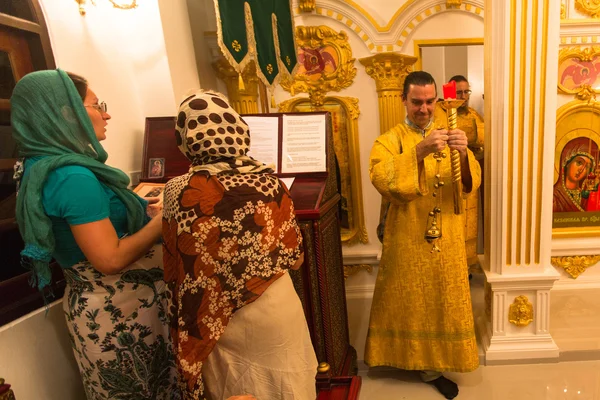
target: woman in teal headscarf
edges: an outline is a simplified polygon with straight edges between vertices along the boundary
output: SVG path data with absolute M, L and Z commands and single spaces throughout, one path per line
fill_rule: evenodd
M 13 134 L 25 163 L 17 199 L 17 221 L 26 246 L 21 254 L 23 265 L 32 270 L 33 283 L 43 292 L 50 282 L 49 263 L 53 257 L 63 269 L 67 283 L 63 304 L 75 356 L 79 366 L 88 399 L 178 399 L 173 354 L 166 319 L 166 295 L 163 275 L 161 246 L 156 244 L 161 235 L 162 211 L 152 218 L 147 215 L 148 203 L 128 189 L 129 179 L 126 174 L 105 164 L 107 154 L 99 141 L 105 139 L 107 121 L 111 118 L 105 103 L 100 102 L 83 78 L 59 70 L 33 72 L 18 81 L 11 98 L 11 113 Z

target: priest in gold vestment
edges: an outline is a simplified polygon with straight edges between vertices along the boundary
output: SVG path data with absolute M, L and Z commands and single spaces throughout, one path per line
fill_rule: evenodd
M 468 142 L 468 147 L 473 153 L 481 168 L 483 168 L 484 140 L 484 121 L 477 111 L 469 106 L 469 102 L 471 91 L 469 83 L 465 77 L 461 75 L 455 75 L 449 81 L 456 81 L 456 89 L 457 99 L 464 100 L 464 103 L 457 109 L 457 121 L 458 129 L 464 131 L 467 136 Z M 480 197 L 478 191 L 474 191 L 466 200 L 465 211 L 465 241 L 467 261 L 468 265 L 478 268 L 478 258 L 477 253 L 479 206 Z M 437 104 L 434 117 L 436 126 L 440 126 L 447 127 L 446 109 L 445 111 L 439 102 Z
M 378 138 L 373 146 L 370 158 L 370 178 L 375 187 L 390 204 L 385 223 L 382 255 L 374 293 L 365 351 L 365 362 L 371 366 L 389 366 L 407 370 L 420 370 L 422 379 L 433 384 L 449 400 L 459 394 L 456 384 L 442 376 L 441 371 L 469 372 L 478 368 L 478 356 L 468 279 L 467 262 L 465 254 L 464 215 L 454 215 L 451 176 L 450 149 L 458 149 L 461 155 L 461 169 L 463 185 L 463 196 L 478 189 L 480 182 L 480 167 L 467 145 L 466 134 L 459 130 L 448 131 L 435 129 L 433 118 L 437 93 L 434 79 L 427 72 L 417 71 L 408 75 L 404 85 L 403 98 L 407 113 L 406 120 Z M 441 238 L 437 241 L 441 252 L 432 252 L 432 245 L 424 239 L 430 211 L 436 206 L 438 197 L 432 196 L 437 173 L 446 184 L 439 189 L 437 196 L 441 195 Z M 434 152 L 443 152 L 448 156 L 438 163 L 434 158 Z

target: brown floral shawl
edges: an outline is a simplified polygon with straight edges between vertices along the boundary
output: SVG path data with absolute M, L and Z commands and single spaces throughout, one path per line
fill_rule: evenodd
M 179 148 L 192 162 L 190 173 L 171 180 L 166 184 L 163 226 L 165 279 L 172 295 L 171 318 L 171 329 L 184 399 L 203 399 L 204 390 L 201 372 L 203 363 L 216 344 L 236 310 L 254 301 L 300 257 L 302 240 L 295 218 L 293 203 L 286 187 L 271 172 L 270 168 L 247 156 L 250 139 L 248 127 L 241 117 L 232 109 L 223 95 L 212 92 L 198 92 L 181 104 L 177 122 L 176 134 Z

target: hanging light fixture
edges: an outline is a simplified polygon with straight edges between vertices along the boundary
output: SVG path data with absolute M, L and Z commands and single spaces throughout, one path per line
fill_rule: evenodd
M 137 0 L 107 0 L 112 4 L 114 8 L 126 10 L 136 8 L 137 6 Z M 78 2 L 80 15 L 84 16 L 86 13 L 85 7 L 87 0 L 75 0 L 76 4 Z M 91 4 L 95 6 L 95 0 L 90 0 Z

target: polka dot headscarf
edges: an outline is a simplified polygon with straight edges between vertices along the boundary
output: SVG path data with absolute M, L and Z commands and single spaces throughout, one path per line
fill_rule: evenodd
M 176 138 L 179 148 L 192 162 L 193 171 L 205 170 L 212 174 L 235 170 L 240 173 L 253 172 L 267 172 L 270 168 L 247 156 L 250 144 L 250 135 L 249 128 L 242 118 L 229 104 L 225 96 L 219 93 L 210 91 L 199 91 L 185 100 L 180 104 L 176 125 Z

